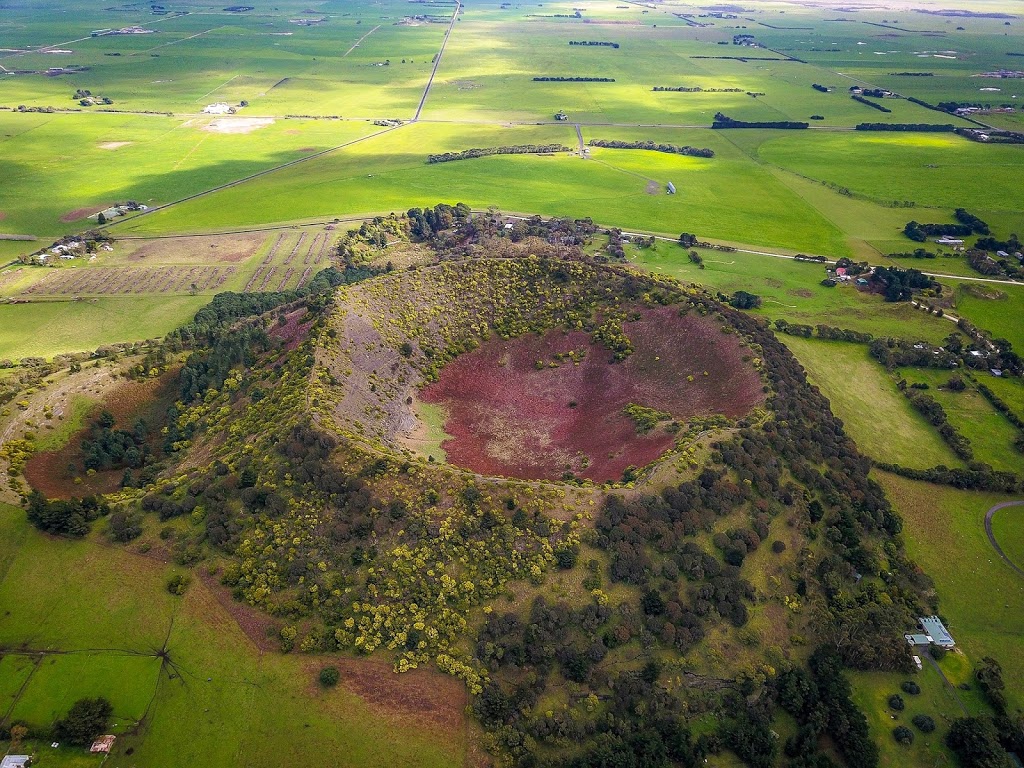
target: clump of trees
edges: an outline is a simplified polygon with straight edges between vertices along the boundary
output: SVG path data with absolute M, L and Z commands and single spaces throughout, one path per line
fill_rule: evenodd
M 27 516 L 30 523 L 40 530 L 47 533 L 73 537 L 81 537 L 87 534 L 93 521 L 110 513 L 110 507 L 106 502 L 95 496 L 90 496 L 65 500 L 48 500 L 39 490 L 33 490 L 28 496 L 26 502 Z
M 115 417 L 108 411 L 103 411 L 97 420 L 91 425 L 88 435 L 81 444 L 85 468 L 100 471 L 113 469 L 140 468 L 153 458 L 153 452 L 149 445 L 150 429 L 142 418 L 136 420 L 132 430 L 115 429 Z
M 902 269 L 895 267 L 876 267 L 871 278 L 872 282 L 884 288 L 884 299 L 888 302 L 896 302 L 911 301 L 914 291 L 927 289 L 941 291 L 941 286 L 936 280 L 915 269 Z
M 761 297 L 755 294 L 740 290 L 735 292 L 728 302 L 733 308 L 746 310 L 759 308 L 762 303 Z
M 569 46 L 593 46 L 610 47 L 616 49 L 620 47 L 619 43 L 604 41 L 569 41 Z
M 80 699 L 73 704 L 66 716 L 54 722 L 52 731 L 53 739 L 76 746 L 88 746 L 108 728 L 113 711 L 113 705 L 103 697 Z

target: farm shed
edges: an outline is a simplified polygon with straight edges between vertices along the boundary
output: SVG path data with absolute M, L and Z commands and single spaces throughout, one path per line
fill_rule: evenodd
M 673 183 L 672 182 L 668 182 L 667 184 L 667 188 L 668 194 L 674 194 L 676 193 L 676 189 Z
M 935 644 L 945 648 L 951 648 L 955 647 L 955 642 L 939 617 L 935 615 L 925 617 L 919 617 L 919 622 L 922 629 L 931 636 L 932 640 Z
M 921 633 L 910 633 L 905 635 L 905 638 L 910 646 L 926 646 L 931 644 L 932 640 L 931 636 Z
M 0 768 L 25 768 L 29 761 L 30 756 L 26 755 L 6 755 L 0 762 Z

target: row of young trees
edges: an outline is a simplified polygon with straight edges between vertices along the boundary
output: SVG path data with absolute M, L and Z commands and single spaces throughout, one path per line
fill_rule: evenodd
M 457 152 L 450 152 L 428 155 L 427 164 L 435 164 L 498 155 L 533 154 L 549 154 L 561 152 L 570 152 L 569 148 L 560 144 L 547 144 L 545 145 L 513 145 L 482 148 L 473 148 Z
M 698 148 L 687 145 L 681 146 L 655 142 L 651 140 L 637 141 L 605 140 L 593 139 L 588 142 L 588 146 L 618 149 L 636 149 L 654 151 L 665 153 L 707 158 L 715 157 L 714 151 L 708 148 Z
M 736 120 L 725 115 L 721 111 L 715 115 L 712 127 L 718 129 L 760 128 L 773 129 L 805 129 L 809 128 L 809 123 L 796 121 L 757 121 L 753 122 Z

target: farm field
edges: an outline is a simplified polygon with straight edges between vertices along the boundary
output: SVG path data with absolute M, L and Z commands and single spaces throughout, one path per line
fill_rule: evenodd
M 956 718 L 993 714 L 973 671 L 989 655 L 1002 664 L 1011 718 L 1024 711 L 1024 576 L 1024 506 L 1000 509 L 986 535 L 986 511 L 1024 498 L 1022 433 L 978 391 L 983 383 L 1024 419 L 1019 355 L 1024 355 L 1024 196 L 1024 8 L 1010 0 L 912 0 L 906 3 L 776 0 L 717 5 L 688 0 L 515 3 L 502 0 L 293 0 L 249 5 L 32 0 L 0 10 L 0 499 L 0 537 L 0 737 L 22 720 L 41 768 L 276 765 L 453 768 L 566 763 L 737 766 L 819 759 L 859 768 L 857 735 L 833 733 L 862 711 L 880 758 L 866 768 L 958 766 L 944 738 Z M 989 352 L 1005 372 L 965 371 L 965 391 L 947 389 L 952 370 L 882 367 L 863 344 L 770 333 L 774 320 Z M 117 744 L 108 760 L 51 741 L 53 723 L 86 696 L 109 698 Z M 913 615 L 939 612 L 958 648 L 915 673 L 857 670 L 904 668 Z M 897 387 L 900 378 L 934 398 L 973 448 L 974 462 L 963 461 Z M 115 513 L 85 524 L 57 501 L 106 490 Z M 907 222 L 952 226 L 969 220 L 962 249 L 909 237 Z M 839 282 L 837 259 L 933 274 L 942 288 L 904 272 Z M 817 674 L 821 647 L 852 682 L 852 703 Z M 928 484 L 885 472 L 876 463 L 954 470 Z M 888 700 L 910 678 L 922 688 L 896 713 Z M 147 340 L 146 349 L 107 355 L 104 346 Z M 207 306 L 190 333 L 159 342 Z M 97 471 L 78 466 L 88 450 L 108 461 Z M 936 720 L 933 734 L 910 724 L 917 713 Z M 816 690 L 801 713 L 786 697 Z M 911 726 L 913 745 L 897 743 L 895 726 Z M 102 406 L 118 412 L 114 428 L 100 425 Z M 339 671 L 336 687 L 318 677 L 328 664 Z M 130 388 L 140 408 L 116 405 Z M 607 361 L 624 338 L 630 354 Z
M 843 421 L 846 429 L 862 451 L 872 458 L 884 462 L 902 464 L 916 468 L 927 468 L 942 464 L 951 467 L 960 466 L 961 462 L 943 442 L 936 431 L 906 400 L 880 365 L 870 357 L 866 345 L 843 342 L 812 340 L 782 335 L 783 340 L 807 371 L 809 379 L 829 398 L 833 412 Z M 887 426 L 884 430 L 879 429 L 880 424 Z
M 909 480 L 877 471 L 873 476 L 881 484 L 904 519 L 904 534 L 910 556 L 933 578 L 943 606 L 943 613 L 950 621 L 950 630 L 958 644 L 972 661 L 992 654 L 1003 664 L 1008 693 L 1019 708 L 1024 684 L 1024 627 L 1020 626 L 1024 602 L 1024 579 L 999 559 L 986 538 L 984 526 L 985 512 L 995 504 L 1012 499 L 998 494 L 961 491 Z M 950 542 L 955 542 L 958 567 L 953 569 L 943 566 L 950 556 Z M 1012 508 L 1001 513 L 1011 520 L 1018 509 Z
M 85 695 L 105 695 L 113 702 L 119 751 L 134 746 L 133 763 L 140 766 L 188 765 L 200 757 L 221 765 L 240 759 L 251 765 L 278 765 L 272 753 L 282 749 L 320 763 L 323 754 L 332 753 L 331 765 L 461 766 L 466 743 L 461 711 L 444 706 L 424 714 L 424 680 L 394 678 L 390 670 L 348 663 L 345 681 L 333 691 L 320 691 L 314 680 L 319 665 L 328 661 L 263 653 L 264 638 L 248 638 L 215 587 L 196 578 L 182 599 L 168 594 L 164 584 L 177 569 L 156 557 L 114 549 L 98 535 L 87 541 L 67 542 L 48 540 L 27 526 L 23 511 L 3 504 L 0 508 L 0 598 L 7 614 L 0 632 L 0 645 L 20 649 L 1 658 L 2 680 L 28 680 L 21 692 L 0 688 L 0 700 L 13 705 L 15 715 L 37 725 L 48 725 L 58 704 Z M 62 754 L 39 744 L 42 765 L 63 766 Z M 269 741 L 257 747 L 247 735 L 254 726 L 267 733 Z M 373 734 L 383 726 L 397 738 L 383 742 Z M 119 647 L 101 652 L 87 649 L 111 646 L 113 637 Z M 372 689 L 374 678 L 382 676 L 385 688 Z M 32 601 L 13 601 L 18 594 L 32 594 Z M 168 653 L 163 661 L 154 654 L 163 649 Z M 145 540 L 158 541 L 154 531 Z

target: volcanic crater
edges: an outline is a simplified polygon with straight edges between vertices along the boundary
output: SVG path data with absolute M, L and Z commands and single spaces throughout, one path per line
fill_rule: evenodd
M 599 267 L 574 265 L 568 281 L 558 266 L 547 265 L 523 281 L 511 265 L 487 266 L 461 264 L 391 275 L 343 290 L 332 343 L 321 357 L 335 383 L 332 413 L 340 432 L 394 451 L 409 450 L 408 435 L 423 430 L 417 416 L 417 400 L 442 407 L 446 437 L 442 445 L 449 463 L 479 474 L 533 480 L 557 480 L 575 476 L 598 482 L 619 481 L 628 467 L 643 467 L 672 448 L 677 430 L 692 418 L 720 414 L 737 420 L 764 401 L 763 383 L 744 339 L 717 313 L 704 313 L 682 296 L 667 303 L 652 300 L 644 278 L 613 273 L 634 300 L 619 300 Z M 595 340 L 593 330 L 610 315 L 623 318 L 619 325 L 632 351 L 616 360 L 611 349 Z M 516 313 L 530 316 L 528 331 L 500 332 Z

